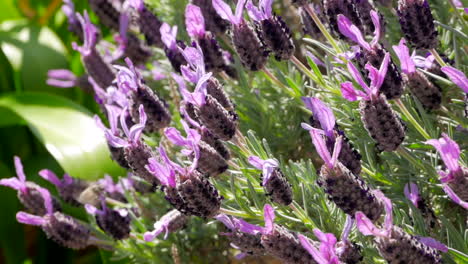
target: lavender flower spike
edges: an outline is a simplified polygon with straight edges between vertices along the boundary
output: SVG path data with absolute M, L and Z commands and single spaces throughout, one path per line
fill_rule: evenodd
M 410 89 L 412 94 L 418 99 L 425 108 L 430 110 L 439 108 L 442 100 L 442 96 L 441 89 L 431 82 L 425 75 L 418 71 L 416 71 L 416 67 L 414 62 L 410 56 L 408 47 L 407 47 L 404 39 L 401 40 L 398 46 L 392 46 L 400 60 L 402 70 L 404 79 L 408 85 Z
M 171 210 L 163 216 L 156 222 L 154 224 L 154 230 L 150 232 L 144 232 L 144 240 L 149 242 L 154 240 L 158 235 L 164 232 L 164 239 L 167 239 L 168 235 L 178 230 L 183 228 L 187 223 L 189 219 L 188 217 L 177 210 Z
M 63 0 L 62 11 L 65 15 L 67 17 L 68 23 L 68 27 L 69 31 L 74 33 L 82 42 L 83 38 L 83 29 L 76 15 L 75 10 L 74 4 L 72 0 Z
M 20 201 L 23 205 L 27 211 L 35 215 L 39 215 L 41 216 L 47 213 L 44 203 L 43 197 L 39 191 L 41 187 L 33 182 L 26 181 L 26 176 L 24 173 L 23 166 L 19 157 L 15 156 L 14 159 L 15 168 L 17 177 L 14 177 L 6 179 L 0 179 L 0 185 L 2 185 L 17 190 L 17 196 Z M 60 211 L 61 209 L 60 203 L 53 197 L 53 211 Z
M 407 233 L 402 229 L 393 225 L 392 209 L 392 205 L 390 200 L 380 193 L 380 198 L 384 201 L 385 205 L 386 215 L 383 228 L 382 229 L 377 227 L 361 212 L 356 212 L 356 221 L 358 229 L 363 235 L 367 236 L 372 235 L 376 237 L 375 240 L 379 253 L 384 259 L 390 263 L 397 263 L 410 261 L 416 263 L 442 263 L 440 254 L 435 249 L 441 250 L 446 252 L 447 248 L 439 242 L 429 238 L 422 238 L 413 236 Z
M 268 51 L 257 35 L 249 25 L 242 17 L 242 13 L 246 0 L 239 0 L 236 7 L 235 16 L 232 12 L 230 7 L 222 0 L 212 0 L 213 7 L 222 18 L 231 22 L 233 26 L 232 31 L 232 40 L 234 47 L 240 58 L 243 65 L 251 71 L 256 71 L 260 70 L 265 66 L 268 55 Z
M 267 194 L 271 197 L 272 201 L 284 205 L 289 205 L 293 199 L 291 186 L 287 179 L 284 175 L 279 167 L 278 161 L 274 159 L 263 160 L 256 156 L 250 156 L 248 159 L 249 163 L 258 169 L 262 170 L 261 178 L 263 179 L 261 184 L 264 188 Z
M 445 164 L 447 171 L 439 171 L 439 175 L 441 176 L 441 181 L 444 185 L 444 190 L 453 201 L 465 208 L 467 207 L 468 197 L 468 169 L 459 165 L 460 151 L 458 144 L 450 138 L 447 134 L 443 133 L 441 139 L 433 139 L 426 141 L 426 144 L 430 144 L 436 148 Z
M 180 72 L 180 66 L 187 64 L 183 56 L 177 47 L 185 48 L 185 44 L 183 42 L 176 40 L 177 32 L 177 26 L 171 27 L 168 23 L 163 23 L 160 28 L 161 39 L 165 46 L 164 50 L 165 50 L 166 55 L 170 62 L 173 68 L 178 72 Z
M 95 216 L 96 221 L 98 225 L 102 230 L 111 235 L 114 239 L 119 240 L 125 239 L 129 237 L 130 231 L 130 222 L 131 220 L 127 210 L 123 209 L 111 209 L 107 207 L 105 198 L 102 196 L 100 197 L 101 205 L 101 210 L 89 204 L 85 204 L 85 208 L 88 213 Z
M 463 90 L 463 92 L 468 93 L 468 79 L 463 72 L 453 67 L 449 66 L 445 66 L 440 69 L 450 78 L 450 80 Z
M 65 173 L 62 180 L 59 179 L 54 172 L 44 169 L 39 172 L 39 174 L 41 177 L 55 185 L 60 195 L 64 201 L 72 205 L 77 206 L 82 205 L 78 200 L 78 198 L 83 191 L 88 187 L 88 183 L 84 181 L 79 179 L 73 178 L 69 175 Z
M 39 226 L 42 228 L 48 238 L 53 240 L 62 246 L 74 249 L 82 249 L 91 244 L 93 240 L 98 240 L 90 235 L 90 230 L 75 219 L 70 216 L 61 213 L 57 211 L 54 212 L 52 198 L 46 189 L 39 187 L 38 191 L 42 197 L 43 201 L 43 205 L 46 209 L 46 212 L 44 216 L 38 216 L 23 212 L 18 212 L 16 216 L 18 222 L 25 224 Z
M 277 60 L 286 60 L 290 59 L 294 52 L 295 48 L 290 30 L 282 18 L 273 14 L 272 7 L 273 0 L 263 0 L 259 1 L 259 7 L 254 6 L 251 0 L 249 0 L 246 6 L 249 15 L 259 27 L 257 29 L 257 33 L 262 41 L 267 45 L 270 50 L 272 50 Z
M 218 214 L 215 218 L 222 223 L 232 232 L 228 233 L 224 233 L 228 238 L 231 242 L 232 246 L 240 250 L 242 253 L 237 256 L 239 259 L 245 255 L 265 255 L 265 249 L 261 243 L 261 237 L 263 228 L 259 226 L 248 223 L 242 219 L 240 219 L 222 214 Z

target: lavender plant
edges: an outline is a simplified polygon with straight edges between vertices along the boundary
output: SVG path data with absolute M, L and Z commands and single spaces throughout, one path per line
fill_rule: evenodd
M 289 12 L 272 1 L 237 1 L 234 13 L 231 5 L 221 0 L 183 2 L 184 6 L 168 5 L 177 16 L 170 20 L 148 1 L 88 1 L 102 26 L 118 32 L 115 45 L 106 45 L 104 29 L 92 23 L 86 10 L 76 10 L 71 0 L 65 0 L 63 8 L 70 30 L 83 45 L 73 44 L 73 49 L 79 52 L 87 75 L 78 76 L 67 70 L 50 70 L 48 83 L 59 87 L 88 86 L 101 112 L 93 116 L 107 142 L 111 158 L 127 171 L 122 175 L 101 175 L 102 179 L 94 182 L 77 179 L 65 173 L 61 180 L 50 170 L 41 170 L 38 174 L 56 187 L 59 199 L 37 184 L 26 180 L 19 158 L 15 157 L 18 178 L 2 179 L 0 184 L 15 189 L 26 211 L 17 213 L 18 222 L 40 227 L 50 239 L 65 247 L 77 249 L 93 246 L 112 253 L 111 259 L 145 263 L 226 263 L 239 259 L 276 259 L 284 263 L 466 263 L 468 259 L 466 223 L 468 198 L 466 155 L 467 122 L 465 112 L 468 80 L 463 72 L 466 68 L 466 22 L 459 9 L 450 10 L 458 16 L 445 17 L 449 11 L 431 9 L 427 1 L 401 1 L 394 7 L 387 3 L 376 7 L 367 1 L 324 1 L 320 8 L 305 1 L 293 1 L 299 8 L 291 7 L 295 20 L 280 16 Z M 76 219 L 60 208 L 68 203 L 89 214 L 87 219 Z M 290 31 L 290 24 L 302 22 L 310 36 L 321 35 L 316 39 L 302 38 L 302 33 Z M 455 61 L 450 66 L 439 56 L 438 51 Z M 416 49 L 411 56 L 405 40 Z M 392 25 L 399 19 L 402 31 Z M 155 1 L 158 8 L 167 1 Z M 156 70 L 162 77 L 153 78 Z

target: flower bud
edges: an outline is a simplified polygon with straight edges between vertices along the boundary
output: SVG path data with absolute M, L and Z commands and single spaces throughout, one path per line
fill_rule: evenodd
M 403 75 L 405 81 L 409 87 L 411 92 L 418 100 L 422 104 L 425 109 L 430 110 L 438 109 L 440 107 L 442 99 L 442 93 L 441 88 L 437 86 L 433 83 L 422 73 L 416 70 L 414 73 L 408 74 Z
M 235 49 L 239 56 L 242 63 L 248 70 L 253 71 L 257 71 L 262 69 L 265 65 L 267 61 L 268 56 L 268 52 L 266 48 L 262 43 L 250 26 L 243 20 L 239 25 L 233 25 L 232 37 L 232 41 Z
M 431 12 L 428 0 L 398 0 L 398 14 L 401 28 L 408 42 L 417 49 L 429 49 L 436 48 L 438 45 L 437 32 L 434 25 L 434 19 Z

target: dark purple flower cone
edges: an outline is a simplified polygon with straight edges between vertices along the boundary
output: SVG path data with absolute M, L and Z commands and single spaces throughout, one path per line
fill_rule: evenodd
M 226 161 L 230 159 L 230 152 L 228 148 L 224 145 L 222 141 L 216 138 L 209 130 L 205 129 L 204 129 L 201 134 L 201 139 L 217 151 Z
M 346 167 L 355 175 L 359 175 L 362 169 L 361 164 L 361 156 L 359 152 L 355 149 L 353 145 L 342 130 L 335 128 L 335 136 L 343 136 L 342 147 L 338 159 L 342 164 Z M 333 150 L 332 144 L 329 144 L 328 147 L 329 151 Z
M 201 123 L 198 116 L 197 117 L 196 109 L 197 107 L 191 103 L 190 103 L 186 101 L 182 101 L 181 103 L 182 105 L 185 109 L 185 111 L 189 118 L 190 118 L 198 123 Z M 185 118 L 184 114 L 180 114 L 183 119 Z M 188 123 L 190 127 L 194 128 L 192 127 L 194 126 L 189 123 Z
M 292 203 L 293 197 L 292 193 L 291 184 L 287 180 L 287 179 L 279 168 L 276 168 L 272 173 L 266 184 L 263 186 L 266 192 L 270 197 L 273 202 L 281 204 L 286 206 Z M 263 181 L 262 179 L 261 177 L 261 181 Z
M 232 102 L 229 98 L 225 91 L 223 86 L 217 79 L 212 77 L 207 81 L 207 85 L 206 90 L 207 88 L 207 93 L 217 100 L 220 105 L 224 107 L 227 111 L 231 111 L 235 108 Z
M 39 186 L 32 182 L 26 182 L 26 187 L 27 189 L 26 193 L 19 191 L 17 196 L 20 202 L 22 203 L 26 210 L 28 212 L 35 215 L 42 216 L 47 213 L 46 209 L 44 206 L 44 199 L 42 195 L 38 190 Z M 53 211 L 61 211 L 62 209 L 60 203 L 56 198 L 52 196 Z
M 228 165 L 225 159 L 212 147 L 205 142 L 200 140 L 199 144 L 200 156 L 198 160 L 197 166 L 197 170 L 203 174 L 208 177 L 213 177 L 218 175 L 224 172 L 228 169 Z
M 420 264 L 436 264 L 443 263 L 440 255 L 436 249 L 431 248 L 420 242 L 413 236 L 407 233 L 400 228 L 395 226 L 393 226 L 390 237 L 376 237 L 375 241 L 380 254 L 388 263 L 397 263 Z
M 348 169 L 338 162 L 333 169 L 331 169 L 325 165 L 321 167 L 318 183 L 325 191 L 329 195 L 329 199 L 333 201 L 342 210 L 347 214 L 352 215 L 361 210 L 367 217 L 373 221 L 378 220 L 384 211 L 384 208 L 382 202 L 378 200 L 376 196 L 363 180 L 359 177 L 351 173 Z
M 184 57 L 181 52 L 177 49 L 173 50 L 171 49 L 165 48 L 165 52 L 166 56 L 171 64 L 173 68 L 176 72 L 181 73 L 180 68 L 182 65 L 186 65 L 187 63 Z M 186 46 L 183 42 L 178 40 L 177 45 L 183 50 Z
M 385 78 L 383 83 L 379 90 L 379 91 L 385 95 L 388 100 L 400 98 L 403 93 L 404 89 L 403 80 L 400 72 L 397 67 L 394 63 L 390 57 L 390 60 Z M 361 73 L 366 79 L 369 83 L 370 81 L 367 76 L 368 76 L 368 72 L 365 68 L 365 65 L 368 63 L 377 68 L 379 68 L 385 56 L 386 50 L 377 46 L 372 46 L 374 47 L 370 50 L 361 49 L 357 56 L 357 59 Z
M 105 62 L 95 49 L 91 49 L 91 54 L 82 58 L 84 65 L 89 76 L 92 77 L 97 84 L 104 89 L 111 85 L 116 76 L 112 66 Z
M 126 45 L 124 52 L 124 57 L 126 57 L 130 58 L 133 63 L 137 65 L 145 63 L 152 55 L 150 48 L 143 43 L 137 36 L 132 33 L 128 32 L 126 36 L 127 37 L 127 41 Z
M 261 238 L 261 242 L 265 249 L 268 254 L 280 259 L 283 263 L 294 264 L 292 263 L 317 264 L 312 257 L 306 249 L 304 249 L 299 240 L 294 233 L 283 227 L 275 224 L 273 234 L 263 234 Z
M 421 214 L 423 218 L 425 224 L 428 229 L 433 229 L 438 226 L 440 226 L 436 215 L 434 211 L 426 201 L 425 199 L 420 198 L 417 203 L 417 207 Z
M 78 199 L 81 194 L 89 185 L 89 183 L 83 180 L 75 178 L 73 178 L 73 180 L 71 184 L 67 184 L 63 186 L 57 187 L 60 197 L 67 203 L 74 206 L 79 206 L 83 205 L 78 201 Z
M 415 96 L 425 109 L 432 110 L 440 108 L 441 103 L 442 99 L 442 93 L 441 88 L 437 86 L 428 79 L 425 75 L 418 71 L 413 72 L 415 73 L 407 74 L 403 75 L 405 81 L 410 89 L 411 93 Z
M 165 198 L 173 207 L 179 211 L 184 214 L 189 214 L 189 210 L 188 209 L 187 204 L 180 195 L 177 189 L 178 188 L 170 187 L 163 187 L 164 192 L 165 194 Z
M 218 214 L 221 204 L 222 196 L 219 195 L 215 187 L 204 177 L 199 173 L 197 171 L 193 171 L 191 175 L 186 179 L 177 183 L 177 190 L 180 196 L 186 205 L 186 209 L 188 214 L 197 216 L 205 218 L 210 218 Z
M 267 61 L 268 56 L 268 52 L 265 46 L 261 42 L 257 36 L 252 28 L 244 21 L 238 25 L 233 27 L 232 37 L 232 41 L 235 49 L 240 58 L 241 62 L 248 70 L 253 71 L 257 71 L 262 69 L 265 65 Z
M 125 157 L 129 165 L 132 170 L 136 175 L 152 184 L 153 183 L 157 183 L 159 182 L 154 175 L 151 174 L 145 167 L 148 163 L 148 159 L 152 157 L 152 152 L 150 148 L 145 143 L 141 142 L 136 146 L 125 147 Z
M 456 173 L 453 180 L 448 183 L 448 185 L 459 198 L 463 201 L 468 201 L 468 169 L 463 167 L 460 171 Z
M 116 31 L 119 31 L 119 27 L 120 11 L 115 4 L 112 3 L 115 1 L 109 0 L 88 0 L 89 4 L 94 13 L 97 15 L 100 21 L 103 25 Z
M 406 128 L 403 124 L 401 120 L 393 110 L 383 95 L 381 95 L 374 100 L 370 100 L 368 101 L 364 100 L 360 102 L 360 108 L 361 118 L 364 125 L 369 134 L 374 140 L 379 151 L 395 151 L 405 138 L 405 132 Z
M 219 45 L 215 38 L 208 31 L 203 38 L 199 38 L 198 43 L 203 53 L 205 65 L 205 70 L 208 72 L 218 73 L 223 71 L 227 67 L 226 62 L 223 56 L 222 50 Z
M 217 35 L 225 33 L 229 26 L 229 22 L 228 21 L 223 19 L 219 16 L 215 10 L 212 5 L 212 0 L 191 0 L 191 3 L 199 7 L 200 7 L 202 13 L 205 21 L 205 25 L 207 30 Z
M 129 101 L 130 109 L 130 114 L 134 123 L 139 123 L 139 113 L 138 109 L 142 104 L 148 117 L 144 131 L 147 133 L 154 133 L 163 128 L 167 127 L 171 121 L 171 115 L 165 101 L 161 99 L 155 94 L 151 88 L 143 84 L 138 87 L 136 91 L 132 93 Z
M 255 235 L 241 232 L 239 231 L 234 231 L 230 233 L 229 232 L 228 238 L 232 244 L 238 247 L 240 251 L 247 254 L 256 256 L 265 254 L 265 249 L 261 243 L 261 235 L 260 233 Z
M 162 24 L 162 23 L 156 15 L 146 8 L 143 8 L 138 14 L 137 22 L 139 26 L 141 32 L 145 37 L 147 44 L 153 46 L 161 48 L 165 47 L 161 39 L 161 35 L 159 30 Z
M 118 211 L 112 209 L 106 208 L 103 214 L 96 214 L 95 216 L 96 222 L 100 228 L 115 239 L 120 240 L 128 238 L 130 234 L 130 222 L 131 220 L 129 215 L 122 216 Z
M 86 227 L 81 224 L 76 220 L 70 216 L 63 214 L 59 212 L 55 212 L 54 214 L 44 216 L 46 223 L 42 227 L 48 238 L 51 239 L 62 246 L 73 249 L 82 249 L 88 246 L 88 241 L 90 237 L 90 230 Z
M 272 51 L 276 60 L 289 60 L 294 53 L 295 48 L 289 28 L 283 20 L 279 16 L 273 15 L 271 18 L 263 20 L 257 23 L 256 30 L 257 34 L 264 45 L 268 47 L 268 49 Z
M 363 259 L 362 253 L 362 249 L 358 244 L 347 241 L 345 242 L 341 241 L 339 242 L 338 242 L 336 247 L 337 255 L 339 259 L 342 263 L 349 264 L 355 264 L 360 263 Z
M 237 127 L 237 115 L 233 116 L 233 114 L 229 112 L 220 105 L 217 100 L 208 94 L 206 97 L 206 103 L 202 106 L 200 108 L 196 108 L 195 111 L 201 122 L 213 135 L 222 140 L 226 141 L 231 139 L 235 134 Z
M 429 49 L 436 48 L 438 45 L 437 32 L 434 25 L 434 19 L 431 13 L 429 4 L 427 0 L 398 0 L 398 14 L 401 27 L 405 37 L 411 45 L 417 49 Z
M 110 152 L 112 161 L 113 160 L 123 168 L 128 169 L 130 168 L 128 163 L 125 157 L 125 152 L 123 148 L 117 148 L 112 146 L 108 144 L 108 145 Z
M 331 30 L 338 36 L 345 41 L 348 38 L 341 34 L 338 28 L 337 19 L 338 14 L 342 14 L 348 18 L 355 25 L 363 32 L 364 32 L 359 15 L 353 0 L 323 0 L 323 4 L 324 12 L 328 19 Z

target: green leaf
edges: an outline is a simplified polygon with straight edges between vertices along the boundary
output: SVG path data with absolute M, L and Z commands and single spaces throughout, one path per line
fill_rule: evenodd
M 6 123 L 10 125 L 15 118 L 17 124 L 26 124 L 67 173 L 75 177 L 86 179 L 96 179 L 101 177 L 106 173 L 113 175 L 123 175 L 124 171 L 110 159 L 110 155 L 107 144 L 102 132 L 97 126 L 87 110 L 64 98 L 53 95 L 42 93 L 27 92 L 19 94 L 11 94 L 0 97 L 0 110 L 2 117 L 10 121 Z M 0 126 L 5 124 L 0 122 Z
M 67 52 L 65 46 L 53 31 L 46 27 L 40 27 L 23 20 L 13 20 L 11 21 L 6 21 L 0 24 L 0 47 L 15 72 L 17 77 L 22 85 L 24 90 L 33 90 L 50 91 L 61 94 L 72 94 L 72 91 L 68 89 L 59 89 L 46 85 L 47 71 L 51 69 L 64 68 L 68 68 L 67 57 Z

